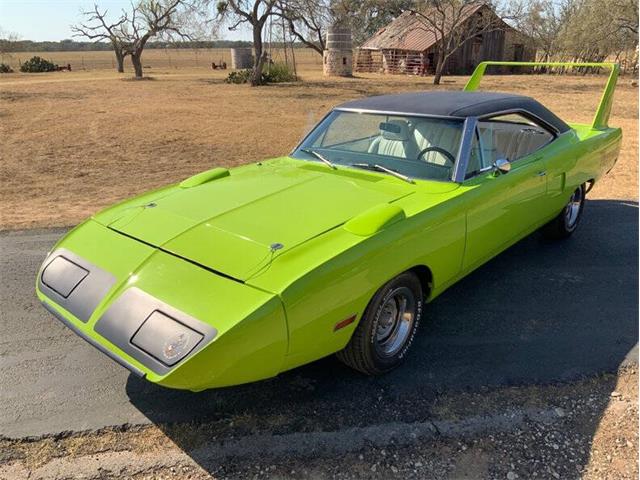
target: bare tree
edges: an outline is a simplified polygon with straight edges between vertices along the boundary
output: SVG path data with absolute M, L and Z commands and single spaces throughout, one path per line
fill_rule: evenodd
M 403 11 L 410 9 L 414 7 L 414 0 L 331 0 L 331 9 L 334 19 L 343 22 L 348 23 L 352 31 L 352 36 L 354 44 L 358 45 L 364 42 L 380 29 L 384 27 Z
M 193 15 L 200 15 L 203 3 L 196 0 L 141 0 L 132 7 L 131 15 L 125 14 L 126 20 L 117 28 L 118 36 L 123 42 L 126 52 L 130 55 L 136 78 L 143 78 L 142 54 L 147 42 L 153 37 L 158 35 L 170 39 L 194 40 L 189 17 Z
M 616 27 L 629 32 L 637 36 L 639 27 L 639 5 L 638 0 L 614 0 L 610 2 L 609 8 L 613 15 L 613 21 Z M 604 4 L 609 3 L 605 1 Z
M 537 47 L 542 51 L 542 61 L 548 61 L 560 57 L 564 49 L 563 40 L 564 33 L 575 15 L 577 4 L 577 0 L 525 0 L 519 4 L 525 13 L 516 19 L 516 25 L 519 30 L 534 40 Z
M 123 10 L 117 21 L 110 23 L 107 19 L 107 10 L 101 11 L 96 4 L 92 11 L 82 12 L 87 18 L 86 22 L 72 27 L 76 36 L 83 36 L 98 41 L 108 40 L 112 44 L 118 63 L 118 71 L 122 73 L 124 59 L 127 55 L 131 56 L 136 78 L 143 78 L 142 53 L 147 43 L 152 37 L 159 36 L 168 39 L 180 39 L 193 40 L 193 34 L 205 17 L 205 7 L 208 0 L 138 0 L 131 5 L 129 12 Z
M 11 57 L 12 52 L 16 51 L 16 45 L 19 40 L 18 34 L 11 32 L 7 32 L 0 28 L 0 57 L 6 56 Z
M 98 5 L 94 4 L 93 10 L 81 11 L 86 21 L 70 26 L 75 37 L 85 37 L 96 42 L 105 41 L 109 41 L 113 48 L 116 57 L 117 65 L 117 72 L 124 73 L 124 60 L 128 52 L 125 46 L 124 39 L 120 37 L 118 29 L 128 20 L 124 13 L 114 22 L 107 21 L 108 10 L 100 11 Z
M 252 29 L 253 46 L 255 55 L 253 69 L 251 79 L 251 86 L 262 85 L 262 72 L 265 59 L 263 52 L 263 41 L 262 37 L 264 27 L 268 18 L 273 15 L 277 0 L 222 0 L 217 5 L 218 16 L 222 19 L 230 19 L 233 23 L 228 30 L 235 30 L 240 24 L 247 23 L 251 25 Z
M 434 84 L 440 84 L 446 62 L 465 42 L 485 33 L 503 29 L 507 26 L 505 21 L 506 15 L 499 13 L 494 13 L 495 9 L 484 0 L 423 0 L 416 3 L 416 8 L 409 10 L 415 14 L 420 24 L 420 28 L 434 35 L 436 42 L 436 62 Z
M 621 57 L 623 52 L 635 51 L 638 41 L 638 0 L 522 0 L 527 12 L 515 23 L 520 30 L 535 40 L 537 46 L 542 53 L 543 60 L 567 60 L 587 62 L 598 62 L 612 55 L 617 59 Z M 585 74 L 589 69 L 581 69 Z
M 322 55 L 325 48 L 325 40 L 326 30 L 332 18 L 330 7 L 326 0 L 280 0 L 277 5 L 276 15 L 283 17 L 287 23 L 290 33 L 299 41 L 309 48 Z
M 620 57 L 622 52 L 635 50 L 638 43 L 637 24 L 637 10 L 628 7 L 632 6 L 633 2 L 624 2 L 617 0 L 577 0 L 571 15 L 563 29 L 560 41 L 564 55 L 580 61 L 601 61 L 610 56 Z
M 389 22 L 397 15 L 414 4 L 414 0 L 278 0 L 276 14 L 286 19 L 289 30 L 296 39 L 321 55 L 326 46 L 326 30 L 329 25 L 338 23 L 347 26 L 351 29 L 353 39 L 356 44 L 360 43 Z

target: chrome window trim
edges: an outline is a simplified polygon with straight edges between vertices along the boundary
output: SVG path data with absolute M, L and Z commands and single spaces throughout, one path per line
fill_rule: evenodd
M 520 108 L 510 109 L 498 111 L 478 117 L 478 121 L 484 121 L 489 120 L 495 117 L 505 115 L 517 113 L 527 117 L 539 124 L 543 128 L 553 135 L 554 135 L 554 139 L 560 135 L 567 132 L 561 133 L 556 127 L 550 124 L 543 119 L 537 115 L 533 113 L 528 110 Z
M 480 152 L 480 157 L 481 165 L 484 165 L 484 158 L 485 154 L 484 151 L 484 142 L 481 137 L 479 131 L 478 125 L 476 123 L 475 134 L 477 139 Z M 481 170 L 487 167 L 482 167 L 480 170 Z
M 344 108 L 336 108 L 331 111 L 339 111 L 357 113 L 371 114 L 394 115 L 415 117 L 445 119 L 462 121 L 469 117 L 460 116 L 444 115 L 439 115 L 418 113 L 414 113 L 403 111 L 380 110 L 368 109 Z
M 463 127 L 463 131 L 456 161 L 453 168 L 452 181 L 458 183 L 462 183 L 465 181 L 465 177 L 473 141 L 473 137 L 475 134 L 478 121 L 477 117 L 467 117 L 464 122 Z

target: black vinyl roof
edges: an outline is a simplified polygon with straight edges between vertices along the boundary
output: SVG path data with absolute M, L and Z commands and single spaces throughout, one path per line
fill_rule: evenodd
M 500 112 L 515 110 L 523 110 L 534 115 L 561 133 L 571 129 L 566 123 L 537 101 L 532 98 L 525 96 L 494 92 L 437 91 L 439 92 L 417 92 L 368 97 L 344 103 L 335 108 L 340 109 L 351 109 L 425 115 L 461 117 L 481 117 Z

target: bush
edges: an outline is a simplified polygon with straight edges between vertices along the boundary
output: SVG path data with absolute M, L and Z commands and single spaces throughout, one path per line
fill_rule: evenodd
M 13 73 L 13 70 L 8 64 L 0 63 L 0 73 Z
M 57 66 L 51 62 L 42 58 L 38 56 L 34 56 L 29 60 L 22 64 L 20 68 L 21 72 L 30 73 L 35 73 L 55 71 L 57 70 Z
M 292 68 L 285 64 L 281 63 L 276 63 L 265 66 L 263 76 L 267 83 L 274 83 L 291 82 L 296 80 L 296 77 L 294 73 Z
M 244 70 L 239 70 L 230 72 L 226 80 L 225 79 L 226 83 L 239 84 L 248 83 L 251 77 L 252 71 L 251 69 L 246 69 Z
M 289 82 L 297 80 L 291 67 L 285 64 L 279 63 L 263 66 L 262 80 L 262 84 L 273 83 Z M 249 83 L 251 79 L 252 71 L 251 69 L 231 71 L 226 79 L 226 83 L 240 84 Z

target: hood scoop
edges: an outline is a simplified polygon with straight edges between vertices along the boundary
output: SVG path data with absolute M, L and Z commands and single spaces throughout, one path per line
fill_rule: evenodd
M 210 170 L 203 172 L 188 178 L 183 181 L 179 184 L 180 188 L 190 188 L 201 185 L 220 178 L 223 178 L 230 175 L 229 170 L 224 168 L 215 168 Z

